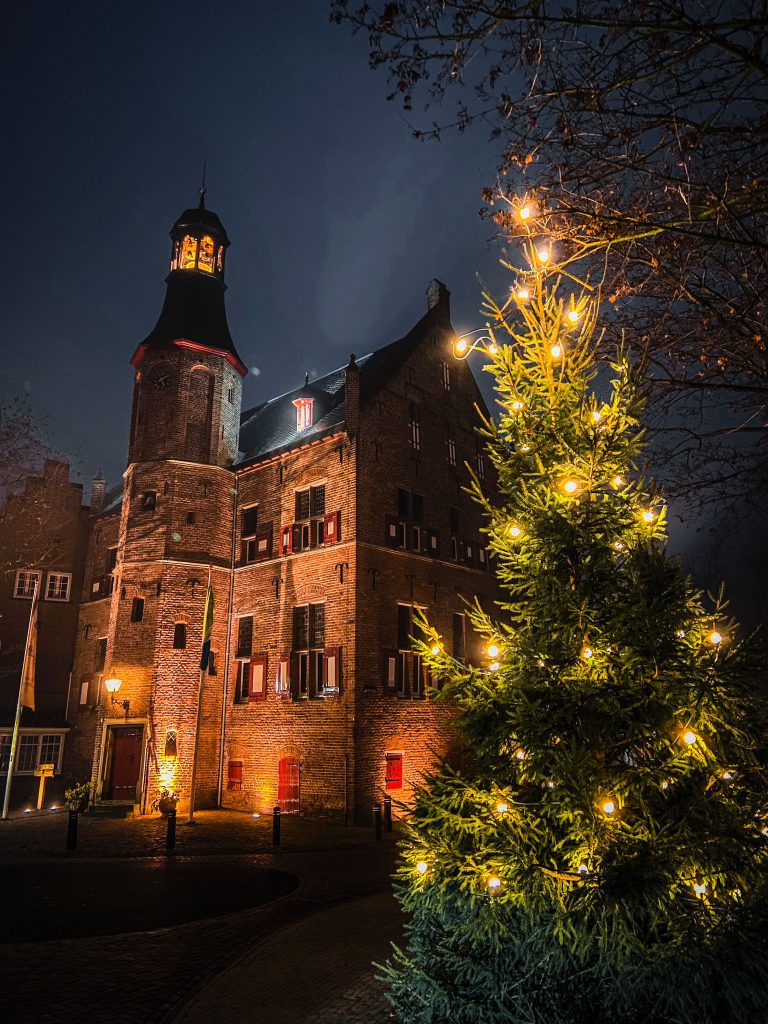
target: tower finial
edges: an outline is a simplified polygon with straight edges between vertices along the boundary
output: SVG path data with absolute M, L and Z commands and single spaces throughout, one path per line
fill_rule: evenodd
M 306 372 L 305 375 L 305 383 L 304 381 L 305 387 L 308 386 L 309 382 L 309 372 Z
M 200 191 L 199 209 L 205 209 L 205 197 L 207 190 L 205 182 L 206 176 L 206 169 L 207 161 L 204 159 L 202 177 L 202 182 Z

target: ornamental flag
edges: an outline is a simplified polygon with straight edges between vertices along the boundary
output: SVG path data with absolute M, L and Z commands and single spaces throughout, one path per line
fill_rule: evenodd
M 35 684 L 36 658 L 38 635 L 38 589 L 36 585 L 33 597 L 33 603 L 30 616 L 28 640 L 24 658 L 19 702 L 20 706 L 35 710 Z
M 212 587 L 209 581 L 207 592 L 203 620 L 203 639 L 202 652 L 200 664 L 200 672 L 205 671 L 209 665 L 211 650 L 211 636 L 213 623 L 214 607 L 214 596 Z

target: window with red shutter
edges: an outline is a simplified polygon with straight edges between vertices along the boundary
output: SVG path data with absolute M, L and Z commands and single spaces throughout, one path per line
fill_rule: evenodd
M 385 778 L 385 785 L 387 790 L 397 790 L 402 789 L 403 779 L 403 757 L 402 753 L 393 753 L 387 752 L 385 755 L 386 771 Z
M 281 531 L 281 555 L 286 556 L 292 553 L 293 545 L 293 538 L 294 528 L 293 524 L 288 526 L 284 526 Z
M 325 545 L 337 543 L 341 540 L 340 522 L 341 524 L 341 512 L 337 511 L 332 513 L 327 514 L 324 519 L 324 541 Z
M 325 692 L 334 692 L 338 693 L 340 691 L 341 671 L 341 647 L 336 647 L 326 648 L 324 652 L 324 669 L 323 673 L 324 681 L 324 688 Z
M 266 700 L 267 686 L 267 679 L 268 657 L 266 654 L 253 655 L 250 661 L 250 679 L 249 702 L 261 702 Z

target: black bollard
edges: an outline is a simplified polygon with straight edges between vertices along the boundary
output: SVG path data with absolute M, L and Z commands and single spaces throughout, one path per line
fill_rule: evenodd
M 167 817 L 166 851 L 175 851 L 176 833 L 176 809 L 174 808 L 168 812 Z
M 273 829 L 272 844 L 275 848 L 280 846 L 281 832 L 281 809 L 278 805 L 273 808 Z
M 78 811 L 70 809 L 68 819 L 68 823 L 66 843 L 66 850 L 75 850 L 77 845 Z
M 392 799 L 388 794 L 384 798 L 384 816 L 385 828 L 387 832 L 392 832 Z
M 373 818 L 375 838 L 377 840 L 382 840 L 381 804 L 377 803 L 373 805 Z

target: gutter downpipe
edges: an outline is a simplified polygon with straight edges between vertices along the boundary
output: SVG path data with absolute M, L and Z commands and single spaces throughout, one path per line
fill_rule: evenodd
M 222 701 L 219 760 L 217 807 L 222 808 L 223 792 L 223 762 L 225 747 L 225 739 L 228 683 L 230 667 L 231 641 L 231 627 L 234 586 L 234 574 L 237 532 L 237 515 L 238 487 L 234 486 L 233 499 L 231 544 L 230 563 L 230 576 L 229 597 L 227 613 L 225 651 L 222 687 Z M 234 481 L 237 485 L 237 476 Z

